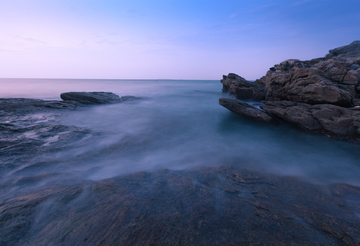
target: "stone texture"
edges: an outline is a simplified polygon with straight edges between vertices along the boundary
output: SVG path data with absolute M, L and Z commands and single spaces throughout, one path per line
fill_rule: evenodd
M 345 46 L 330 50 L 328 55 L 322 58 L 318 58 L 306 61 L 302 61 L 295 59 L 286 60 L 269 69 L 266 75 L 252 83 L 235 74 L 230 74 L 222 78 L 223 90 L 235 94 L 238 99 L 265 100 L 266 105 L 261 108 L 272 115 L 298 126 L 309 131 L 326 133 L 334 136 L 358 140 L 359 138 L 359 127 L 358 129 L 359 116 L 355 112 L 360 103 L 360 41 L 355 41 L 350 44 Z M 352 110 L 346 109 L 352 107 Z
M 275 120 L 270 116 L 266 113 L 246 103 L 244 103 L 234 99 L 222 98 L 219 99 L 219 104 L 223 106 L 231 111 L 240 115 L 246 118 L 248 118 L 257 121 L 267 123 L 276 123 L 276 120 Z
M 339 106 L 327 104 L 309 105 L 309 104 L 286 101 L 267 101 L 261 108 L 270 114 L 275 116 L 285 121 L 293 124 L 308 131 L 325 133 L 334 136 L 342 137 L 355 140 L 359 140 L 360 136 L 360 130 L 359 126 L 360 118 L 360 111 L 352 109 L 344 108 Z
M 52 187 L 0 201 L 0 245 L 7 245 L 360 245 L 360 221 L 356 214 L 360 214 L 358 203 L 360 199 L 360 188 L 344 184 L 335 184 L 324 187 L 304 182 L 296 178 L 262 174 L 225 166 L 220 168 L 206 168 L 178 171 L 163 170 L 152 173 L 143 172 L 132 175 L 65 187 Z
M 121 102 L 121 100 L 119 96 L 113 93 L 109 92 L 65 92 L 67 93 L 63 93 L 59 96 L 65 101 L 75 101 L 86 104 L 103 104 L 116 103 Z
M 235 94 L 236 98 L 240 99 L 244 99 L 263 100 L 265 97 L 264 90 L 264 86 L 260 80 L 258 80 L 254 82 L 247 81 L 243 78 L 235 74 L 231 73 L 227 76 L 224 75 L 222 80 L 220 81 L 223 85 L 223 91 L 225 92 L 229 91 L 231 94 Z

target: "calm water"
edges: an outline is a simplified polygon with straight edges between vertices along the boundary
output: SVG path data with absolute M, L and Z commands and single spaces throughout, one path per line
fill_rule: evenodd
M 219 81 L 147 80 L 77 80 L 25 79 L 0 79 L 0 97 L 19 97 L 49 99 L 59 99 L 60 93 L 70 91 L 111 91 L 121 96 L 128 95 L 142 97 L 141 100 L 111 105 L 90 107 L 86 110 L 66 113 L 58 118 L 61 124 L 72 125 L 89 128 L 95 133 L 80 146 L 39 157 L 37 161 L 57 161 L 57 166 L 42 167 L 39 173 L 67 172 L 72 173 L 80 173 L 85 179 L 98 180 L 140 171 L 151 171 L 165 168 L 172 169 L 182 169 L 200 166 L 210 166 L 231 165 L 283 175 L 296 175 L 315 182 L 342 182 L 360 185 L 360 146 L 345 142 L 305 133 L 285 125 L 275 126 L 266 126 L 245 120 L 229 111 L 218 104 L 218 98 L 230 96 L 221 91 L 222 86 Z M 69 160 L 80 156 L 77 162 L 69 164 Z

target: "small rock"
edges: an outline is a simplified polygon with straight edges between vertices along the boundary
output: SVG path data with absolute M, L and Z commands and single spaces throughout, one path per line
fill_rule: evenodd
M 121 102 L 121 100 L 119 96 L 113 93 L 109 92 L 65 92 L 67 93 L 63 93 L 59 96 L 65 101 L 75 101 L 86 104 L 103 104 L 116 103 Z

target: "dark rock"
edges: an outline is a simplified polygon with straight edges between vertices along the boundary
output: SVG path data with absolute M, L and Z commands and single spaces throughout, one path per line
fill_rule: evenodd
M 334 136 L 357 140 L 360 138 L 360 112 L 356 110 L 345 108 L 339 106 L 328 104 L 309 105 L 309 104 L 284 101 L 273 102 L 267 101 L 261 108 L 267 112 L 283 120 L 291 123 L 299 127 L 309 131 L 326 133 Z
M 73 110 L 78 107 L 82 107 L 83 105 L 75 101 L 59 101 L 53 100 L 49 101 L 37 99 L 17 98 L 0 98 L 0 112 L 10 112 L 20 114 L 24 114 L 38 112 L 55 109 L 55 110 L 60 109 Z
M 350 60 L 359 64 L 360 58 L 360 41 L 355 41 L 351 43 L 351 44 L 337 48 L 330 50 L 328 55 L 325 56 L 325 59 L 336 58 L 342 58 L 346 60 Z
M 250 119 L 261 122 L 268 123 L 276 123 L 276 120 L 275 120 L 270 116 L 266 113 L 246 103 L 244 103 L 234 99 L 224 98 L 220 98 L 219 100 L 219 104 L 223 106 L 233 112 Z
M 322 58 L 318 58 L 307 61 L 302 61 L 295 59 L 291 59 L 281 62 L 270 69 L 265 76 L 253 83 L 247 81 L 238 75 L 232 74 L 223 77 L 221 81 L 223 84 L 223 90 L 235 94 L 237 98 L 259 100 L 265 99 L 267 105 L 260 107 L 267 112 L 281 119 L 296 125 L 304 129 L 315 132 L 322 132 L 334 136 L 358 140 L 359 138 L 359 117 L 356 105 L 360 107 L 360 41 L 355 41 L 348 45 L 334 49 L 329 51 L 329 54 Z M 352 110 L 342 107 L 352 107 Z
M 235 74 L 231 73 L 227 76 L 224 75 L 222 80 L 220 81 L 223 85 L 223 91 L 225 92 L 229 91 L 231 94 L 235 94 L 236 98 L 241 99 L 263 100 L 265 97 L 264 89 L 264 85 L 261 80 L 258 80 L 254 82 L 247 81 L 243 78 Z
M 121 102 L 121 100 L 119 96 L 113 93 L 109 92 L 65 92 L 67 93 L 63 93 L 59 96 L 65 101 L 77 101 L 81 103 L 88 104 L 103 104 L 116 103 Z
M 328 60 L 315 65 L 311 67 L 306 64 L 308 63 L 297 60 L 287 60 L 275 66 L 276 70 L 274 71 L 269 70 L 264 79 L 266 95 L 266 100 L 270 101 L 283 100 L 308 103 L 311 104 L 332 104 L 342 106 L 351 106 L 353 103 L 353 98 L 357 98 L 357 93 L 355 89 L 359 82 L 357 78 L 358 74 L 354 69 L 347 77 L 349 70 L 349 64 L 345 64 L 332 60 Z M 345 76 L 346 78 L 344 83 Z
M 5 200 L 0 200 L 0 245 L 170 245 L 174 244 L 179 245 L 358 245 L 360 241 L 358 230 L 360 226 L 359 214 L 360 188 L 344 184 L 334 184 L 325 188 L 304 182 L 292 177 L 269 175 L 227 167 L 205 168 L 187 171 L 174 171 L 164 170 L 153 173 L 143 173 L 109 179 L 96 182 L 65 187 L 53 187 L 25 194 Z

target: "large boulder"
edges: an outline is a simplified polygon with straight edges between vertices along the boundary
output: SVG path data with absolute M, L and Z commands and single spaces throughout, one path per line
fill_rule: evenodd
M 234 99 L 224 98 L 220 98 L 218 103 L 231 111 L 244 117 L 247 118 L 257 121 L 267 123 L 276 123 L 276 120 L 275 120 L 270 116 L 266 113 L 261 110 L 254 107 L 246 103 L 244 103 Z
M 356 88 L 359 86 L 360 78 L 360 68 L 355 64 L 350 63 L 333 59 L 322 61 L 310 67 L 308 62 L 304 62 L 297 60 L 288 60 L 276 65 L 268 71 L 264 79 L 266 95 L 266 100 L 271 101 L 276 101 L 285 100 L 297 102 L 302 102 L 312 104 L 332 104 L 342 106 L 350 106 L 356 104 L 356 99 L 360 96 Z
M 119 96 L 113 93 L 109 92 L 65 92 L 67 93 L 63 93 L 59 96 L 65 101 L 75 101 L 86 104 L 103 104 L 116 103 L 121 102 L 121 100 Z

